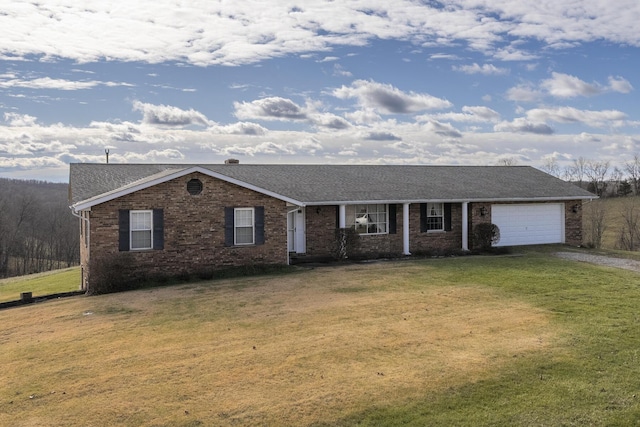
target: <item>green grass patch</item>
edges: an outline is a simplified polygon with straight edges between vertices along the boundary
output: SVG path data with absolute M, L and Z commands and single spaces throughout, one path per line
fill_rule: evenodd
M 21 292 L 32 292 L 34 297 L 45 295 L 79 290 L 80 286 L 80 267 L 69 268 L 42 273 L 5 279 L 0 280 L 0 302 L 8 301 L 19 300 Z

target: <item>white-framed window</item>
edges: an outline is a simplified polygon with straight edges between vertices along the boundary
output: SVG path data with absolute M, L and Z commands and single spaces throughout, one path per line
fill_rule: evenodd
M 255 244 L 255 235 L 254 208 L 234 208 L 234 245 L 251 245 Z
M 347 206 L 346 216 L 351 220 L 351 224 L 357 233 L 362 234 L 388 234 L 388 206 L 385 204 L 365 204 L 363 205 L 353 205 Z
M 444 203 L 427 203 L 427 221 L 426 223 L 427 227 L 427 231 L 440 231 L 444 230 Z
M 153 210 L 130 210 L 130 250 L 144 250 L 153 248 Z

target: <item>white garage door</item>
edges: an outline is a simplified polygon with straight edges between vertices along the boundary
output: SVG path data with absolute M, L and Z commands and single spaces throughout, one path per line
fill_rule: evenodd
M 564 243 L 564 204 L 559 204 L 552 204 L 492 205 L 492 222 L 498 226 L 500 231 L 500 240 L 496 246 L 510 246 L 539 244 Z

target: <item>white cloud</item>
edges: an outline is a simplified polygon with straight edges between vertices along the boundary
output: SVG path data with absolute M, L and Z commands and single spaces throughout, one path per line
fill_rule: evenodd
M 552 128 L 545 123 L 541 122 L 533 122 L 523 118 L 517 118 L 510 122 L 502 122 L 494 126 L 494 131 L 499 132 L 531 133 L 541 135 L 549 135 L 554 132 Z
M 487 107 L 481 106 L 462 106 L 462 113 L 452 113 L 454 112 L 422 116 L 416 117 L 416 120 L 427 120 L 431 118 L 438 120 L 445 120 L 458 122 L 481 123 L 497 123 L 501 117 L 499 113 Z
M 507 90 L 506 95 L 506 99 L 517 102 L 535 102 L 540 100 L 544 96 L 542 92 L 534 87 L 531 83 L 523 83 L 518 85 Z
M 544 89 L 552 96 L 560 98 L 569 98 L 579 96 L 592 96 L 600 93 L 604 90 L 599 84 L 595 83 L 590 84 L 585 82 L 574 76 L 562 73 L 552 72 L 552 79 L 543 80 L 539 86 Z
M 235 116 L 241 119 L 283 120 L 307 120 L 307 114 L 303 107 L 300 106 L 291 100 L 279 97 L 270 97 L 248 102 L 234 102 L 235 112 Z
M 571 107 L 559 107 L 555 108 L 538 108 L 527 111 L 526 116 L 529 120 L 540 122 L 551 121 L 561 123 L 577 123 L 592 127 L 610 127 L 608 126 L 618 127 L 626 125 L 626 121 L 627 115 L 621 111 L 613 110 L 594 111 L 588 110 L 581 110 Z
M 19 127 L 22 126 L 32 126 L 36 124 L 36 117 L 27 114 L 9 113 L 4 113 L 4 118 L 7 123 L 11 126 L 15 126 Z
M 143 112 L 143 123 L 152 125 L 171 126 L 185 126 L 194 125 L 207 126 L 212 124 L 205 115 L 192 109 L 188 110 L 183 110 L 177 107 L 162 105 L 157 105 L 135 101 L 133 104 L 133 110 Z
M 616 77 L 610 76 L 608 79 L 609 85 L 609 89 L 614 92 L 617 92 L 625 94 L 630 92 L 633 90 L 633 86 L 625 79 L 623 77 L 617 76 Z
M 468 74 L 472 74 L 495 75 L 504 75 L 509 74 L 509 69 L 505 68 L 501 68 L 497 67 L 492 64 L 484 64 L 481 66 L 476 63 L 470 65 L 454 66 L 451 68 L 455 71 L 459 71 Z
M 110 87 L 121 86 L 134 86 L 128 83 L 106 82 L 92 80 L 90 81 L 75 81 L 60 79 L 54 79 L 47 77 L 28 80 L 16 78 L 0 79 L 0 88 L 17 88 L 57 90 L 64 90 L 66 91 L 91 89 L 97 86 L 106 86 Z
M 352 125 L 343 118 L 331 113 L 317 112 L 314 103 L 310 101 L 303 107 L 289 99 L 278 97 L 269 97 L 249 102 L 235 102 L 234 104 L 236 117 L 240 119 L 267 120 L 271 120 L 301 122 L 305 122 L 317 127 L 336 130 L 348 129 Z
M 268 130 L 260 125 L 255 123 L 245 122 L 238 122 L 233 124 L 223 126 L 217 125 L 212 126 L 208 129 L 215 133 L 229 134 L 236 135 L 257 136 L 261 136 L 266 134 Z
M 345 119 L 330 113 L 314 113 L 309 115 L 309 119 L 314 125 L 330 129 L 340 130 L 349 128 L 352 125 Z
M 361 46 L 376 38 L 406 40 L 425 46 L 449 46 L 461 42 L 469 48 L 503 60 L 527 60 L 534 56 L 509 43 L 514 39 L 534 40 L 556 49 L 598 40 L 640 47 L 640 37 L 636 28 L 640 9 L 636 0 L 619 0 L 613 8 L 608 2 L 582 2 L 579 7 L 567 2 L 514 2 L 510 0 L 475 0 L 466 8 L 463 3 L 445 7 L 406 0 L 387 2 L 330 2 L 310 0 L 293 9 L 288 1 L 272 0 L 267 8 L 252 2 L 205 2 L 179 6 L 150 0 L 105 2 L 96 0 L 79 3 L 74 0 L 61 0 L 57 2 L 25 3 L 16 1 L 3 5 L 0 28 L 12 31 L 3 31 L 0 43 L 0 58 L 19 60 L 33 54 L 47 60 L 63 57 L 79 62 L 91 62 L 102 59 L 156 63 L 176 61 L 199 65 L 223 64 L 236 65 L 256 62 L 268 58 L 330 50 L 334 45 Z
M 449 108 L 452 104 L 447 100 L 435 97 L 425 93 L 404 92 L 388 84 L 383 84 L 372 81 L 360 80 L 356 80 L 349 86 L 343 86 L 333 91 L 333 95 L 341 99 L 348 99 L 355 98 L 361 108 L 368 109 L 384 114 L 408 114 L 426 110 Z
M 552 72 L 551 78 L 547 79 L 541 81 L 538 87 L 530 82 L 522 83 L 509 89 L 506 94 L 508 100 L 520 102 L 535 102 L 541 100 L 547 94 L 553 97 L 563 99 L 572 98 L 580 96 L 586 97 L 593 96 L 607 92 L 630 93 L 633 89 L 632 85 L 625 79 L 619 76 L 608 78 L 608 85 L 604 85 L 597 82 L 588 83 L 575 76 L 557 72 Z
M 372 109 L 362 109 L 351 112 L 345 113 L 345 117 L 352 122 L 359 124 L 372 124 L 377 122 L 382 121 L 382 117 L 378 114 Z
M 448 123 L 442 123 L 435 120 L 430 120 L 424 125 L 424 129 L 428 131 L 444 137 L 455 138 L 462 138 L 462 133 L 458 130 Z
M 334 76 L 347 77 L 351 77 L 352 73 L 346 70 L 339 64 L 334 64 L 334 68 L 333 74 Z

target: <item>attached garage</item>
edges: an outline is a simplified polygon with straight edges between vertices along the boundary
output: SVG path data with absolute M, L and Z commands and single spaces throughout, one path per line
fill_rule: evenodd
M 533 204 L 502 204 L 492 205 L 492 222 L 500 229 L 500 240 L 495 246 L 506 246 L 565 243 L 564 228 L 564 203 L 535 203 Z

